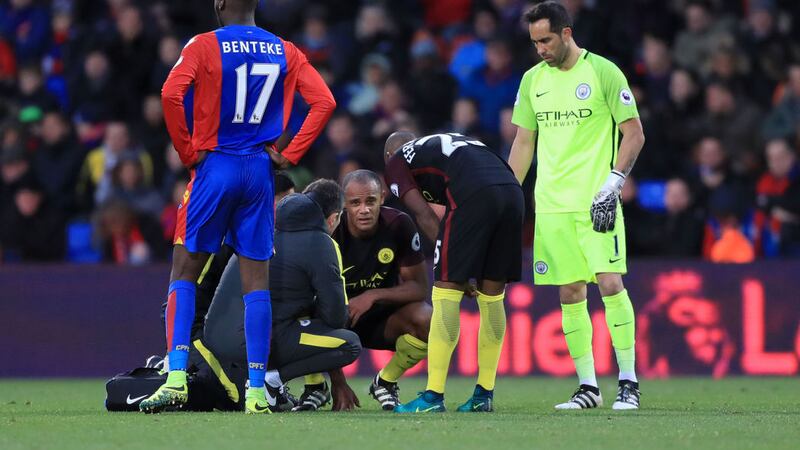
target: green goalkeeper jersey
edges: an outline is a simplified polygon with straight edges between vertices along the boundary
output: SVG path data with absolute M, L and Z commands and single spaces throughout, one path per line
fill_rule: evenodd
M 619 144 L 618 124 L 638 116 L 636 104 L 625 77 L 619 68 L 608 60 L 583 49 L 577 63 L 565 72 L 541 62 L 526 72 L 522 79 L 513 112 L 512 121 L 515 125 L 537 132 L 536 149 L 538 160 L 535 199 L 536 213 L 556 213 L 588 211 L 594 195 L 602 185 L 615 163 Z

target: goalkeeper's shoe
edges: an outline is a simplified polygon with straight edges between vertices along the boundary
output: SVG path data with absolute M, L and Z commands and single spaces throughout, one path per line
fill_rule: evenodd
M 285 385 L 275 388 L 265 383 L 266 392 L 271 411 L 279 413 L 282 412 L 289 412 L 298 404 L 298 400 L 289 392 L 289 388 Z
M 270 404 L 266 397 L 266 393 L 264 388 L 247 388 L 245 399 L 245 414 L 271 414 L 271 409 Z
M 445 412 L 446 410 L 444 403 L 444 395 L 428 390 L 423 393 L 422 391 L 416 399 L 408 403 L 397 405 L 394 409 L 394 413 L 417 413 L 440 412 Z
M 603 405 L 602 397 L 598 388 L 593 386 L 582 384 L 573 394 L 568 402 L 555 405 L 555 409 L 561 410 L 580 409 L 589 409 L 598 407 Z
M 327 382 L 321 383 L 323 384 L 306 385 L 304 391 L 301 395 L 299 400 L 299 404 L 292 409 L 292 411 L 315 411 L 323 407 L 327 404 L 331 402 L 331 394 Z
M 165 384 L 159 387 L 157 391 L 149 397 L 142 401 L 139 406 L 140 411 L 147 413 L 159 413 L 167 409 L 181 409 L 188 403 L 188 385 L 184 383 L 179 385 L 169 385 Z
M 633 410 L 639 408 L 640 394 L 638 382 L 634 382 L 629 380 L 620 380 L 619 382 L 616 400 L 612 406 L 612 409 L 617 410 Z
M 380 403 L 383 410 L 390 411 L 395 409 L 399 404 L 399 388 L 397 383 L 392 383 L 381 379 L 379 375 L 376 375 L 369 388 L 369 395 L 373 397 L 376 401 Z
M 485 390 L 481 385 L 476 385 L 473 395 L 463 404 L 457 408 L 457 412 L 493 412 L 493 390 Z

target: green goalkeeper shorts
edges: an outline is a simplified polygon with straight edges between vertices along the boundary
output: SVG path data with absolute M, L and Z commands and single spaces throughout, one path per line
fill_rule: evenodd
M 600 233 L 593 230 L 589 212 L 573 213 L 541 213 L 536 215 L 534 236 L 533 255 L 534 283 L 538 285 L 564 285 L 576 282 L 596 282 L 596 273 L 627 273 L 625 229 L 621 206 L 619 206 L 614 230 L 606 233 Z

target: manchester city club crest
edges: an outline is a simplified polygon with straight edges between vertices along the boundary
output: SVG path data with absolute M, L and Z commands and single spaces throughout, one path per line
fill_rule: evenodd
M 575 93 L 576 93 L 576 97 L 581 100 L 586 100 L 591 94 L 591 88 L 589 84 L 587 83 L 582 83 L 577 86 Z
M 536 261 L 534 267 L 535 272 L 541 275 L 545 274 L 548 270 L 548 266 L 545 262 L 541 261 Z
M 378 253 L 378 261 L 384 264 L 388 264 L 392 262 L 394 258 L 394 253 L 392 249 L 388 248 L 382 248 Z

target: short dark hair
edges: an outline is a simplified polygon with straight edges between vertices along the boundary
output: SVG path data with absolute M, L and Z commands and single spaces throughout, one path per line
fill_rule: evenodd
M 292 179 L 286 172 L 280 171 L 276 171 L 274 175 L 274 190 L 276 194 L 285 192 L 291 189 L 297 187 Z
M 335 213 L 341 212 L 344 205 L 344 197 L 342 189 L 337 182 L 329 179 L 318 179 L 307 186 L 303 192 L 305 194 L 320 206 L 326 218 Z
M 382 182 L 380 176 L 376 173 L 370 170 L 362 169 L 358 169 L 347 174 L 344 178 L 342 182 L 342 189 L 345 190 L 350 183 L 355 181 L 362 184 L 366 184 L 370 182 L 375 182 L 379 189 L 383 188 L 382 187 Z
M 565 28 L 573 28 L 573 21 L 565 7 L 557 1 L 548 0 L 536 5 L 524 15 L 525 19 L 531 24 L 543 19 L 548 19 L 550 24 L 550 32 L 559 33 Z

